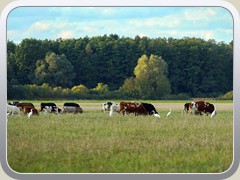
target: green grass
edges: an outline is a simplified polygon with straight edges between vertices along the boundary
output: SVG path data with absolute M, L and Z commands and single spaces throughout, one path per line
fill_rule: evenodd
M 30 119 L 25 116 L 14 116 L 8 118 L 7 141 L 7 157 L 9 165 L 13 170 L 23 173 L 218 173 L 223 172 L 229 168 L 232 162 L 233 156 L 232 131 L 233 127 L 232 118 L 233 118 L 232 111 L 219 111 L 216 117 L 183 115 L 180 110 L 173 110 L 171 117 L 166 117 L 167 110 L 158 110 L 161 115 L 160 119 L 150 116 L 122 116 L 115 114 L 112 118 L 108 117 L 108 113 L 104 113 L 97 110 L 87 110 L 82 114 L 47 115 L 41 114 Z

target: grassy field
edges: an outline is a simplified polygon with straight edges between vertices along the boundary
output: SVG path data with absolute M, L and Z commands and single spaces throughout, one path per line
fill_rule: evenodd
M 216 102 L 218 113 L 216 117 L 212 118 L 209 116 L 193 116 L 181 113 L 184 102 L 180 101 L 152 101 L 161 116 L 160 119 L 150 116 L 122 116 L 115 114 L 110 118 L 108 114 L 100 111 L 102 101 L 78 101 L 84 111 L 82 114 L 44 115 L 43 113 L 30 119 L 25 116 L 9 116 L 8 120 L 7 139 L 7 157 L 9 165 L 13 170 L 23 173 L 218 173 L 226 171 L 231 165 L 233 157 L 233 144 L 232 142 L 233 120 L 232 102 Z M 170 107 L 172 111 L 171 116 L 165 117 Z M 60 108 L 64 102 L 58 100 L 57 104 Z M 38 109 L 41 102 L 36 101 L 34 103 Z

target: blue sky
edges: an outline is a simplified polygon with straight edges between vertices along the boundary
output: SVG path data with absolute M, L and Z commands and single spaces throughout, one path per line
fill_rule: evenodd
M 76 38 L 88 36 L 90 37 L 102 35 L 117 34 L 121 37 L 130 37 L 134 38 L 136 35 L 145 36 L 152 38 L 163 37 L 171 37 L 175 38 L 192 37 L 202 38 L 206 40 L 214 39 L 218 42 L 224 41 L 226 44 L 233 40 L 233 20 L 231 14 L 226 9 L 219 7 L 18 7 L 10 12 L 7 21 L 7 38 L 12 41 L 19 43 L 25 38 L 48 39 L 54 39 L 61 38 L 65 39 L 72 38 Z

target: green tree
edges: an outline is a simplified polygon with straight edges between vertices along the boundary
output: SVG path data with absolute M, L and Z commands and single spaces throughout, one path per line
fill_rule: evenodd
M 102 93 L 108 93 L 109 91 L 108 85 L 103 83 L 98 83 L 97 86 L 92 90 L 94 91 Z
M 73 80 L 75 77 L 74 69 L 70 62 L 66 59 L 65 55 L 63 54 L 59 56 L 54 53 L 47 53 L 45 58 L 42 60 L 37 60 L 36 65 L 35 76 L 37 80 L 37 83 L 41 84 L 44 83 L 49 83 L 49 85 L 54 86 L 68 87 L 72 85 L 73 84 Z
M 153 55 L 149 56 L 151 57 L 149 58 L 145 55 L 143 55 L 140 59 L 139 57 L 138 63 L 134 70 L 134 75 L 135 73 L 136 80 L 139 85 L 142 97 L 145 98 L 155 98 L 157 99 L 166 95 L 170 94 L 171 90 L 171 88 L 170 83 L 167 77 L 168 69 L 166 62 L 159 56 Z
M 80 85 L 72 87 L 71 91 L 75 92 L 73 93 L 82 94 L 87 94 L 89 91 L 89 89 L 85 86 L 81 84 Z

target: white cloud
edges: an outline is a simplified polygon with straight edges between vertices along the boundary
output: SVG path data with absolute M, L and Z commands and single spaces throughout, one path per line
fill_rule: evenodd
M 49 29 L 49 25 L 47 23 L 41 22 L 36 22 L 33 24 L 32 25 L 30 29 L 32 29 L 34 31 L 44 31 Z
M 72 31 L 63 31 L 58 34 L 58 38 L 67 39 L 74 38 L 75 37 L 75 33 Z
M 165 27 L 171 28 L 179 26 L 181 23 L 181 21 L 175 16 L 168 16 L 164 17 L 156 17 L 144 19 L 134 19 L 129 21 L 129 25 L 139 27 L 155 27 L 159 26 L 160 27 Z
M 184 19 L 190 21 L 207 21 L 213 19 L 211 18 L 217 14 L 217 12 L 211 8 L 189 8 L 191 9 L 186 9 L 183 14 L 184 14 Z

